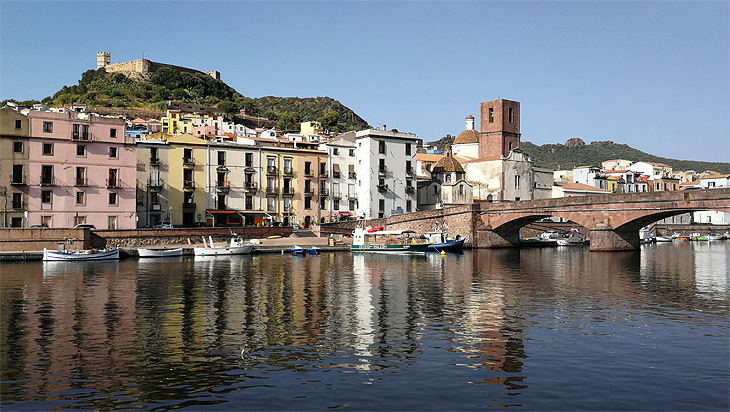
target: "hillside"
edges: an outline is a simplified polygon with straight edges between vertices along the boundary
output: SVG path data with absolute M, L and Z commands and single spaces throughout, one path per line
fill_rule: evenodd
M 88 70 L 83 73 L 77 85 L 65 86 L 53 95 L 43 99 L 43 103 L 56 107 L 67 106 L 74 103 L 83 103 L 91 107 L 157 111 L 167 110 L 168 101 L 178 101 L 192 104 L 215 107 L 230 116 L 236 115 L 242 111 L 249 115 L 262 117 L 275 121 L 280 129 L 287 129 L 297 122 L 319 120 L 331 131 L 343 131 L 366 128 L 369 124 L 352 110 L 333 99 L 328 97 L 305 98 L 289 97 L 284 98 L 270 96 L 259 98 L 246 97 L 222 81 L 203 74 L 182 72 L 169 68 L 160 68 L 145 80 L 136 80 L 128 77 L 121 73 L 107 73 L 103 67 L 97 70 Z M 37 101 L 30 101 L 23 104 L 37 103 Z
M 555 170 L 571 169 L 575 167 L 589 165 L 600 166 L 603 161 L 618 159 L 662 163 L 669 165 L 675 170 L 693 170 L 700 172 L 711 170 L 723 173 L 730 173 L 730 163 L 693 161 L 672 159 L 649 154 L 624 144 L 620 144 L 609 141 L 594 142 L 587 145 L 580 139 L 570 139 L 564 144 L 547 144 L 538 146 L 526 141 L 521 142 L 521 149 L 530 155 L 535 166 Z M 435 142 L 428 143 L 441 148 L 453 143 L 453 137 L 447 136 Z

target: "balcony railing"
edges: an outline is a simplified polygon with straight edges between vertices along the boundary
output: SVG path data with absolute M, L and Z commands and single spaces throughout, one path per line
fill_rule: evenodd
M 314 188 L 312 187 L 305 187 L 304 192 L 305 195 L 309 196 L 313 196 L 314 194 Z
M 87 179 L 85 178 L 76 178 L 75 181 L 75 186 L 80 187 L 87 186 L 88 184 Z
M 329 190 L 326 188 L 324 188 L 320 187 L 319 192 L 321 197 L 328 196 L 329 194 Z
M 162 186 L 162 180 L 156 179 L 158 180 L 154 180 L 150 179 L 148 182 L 148 190 L 154 191 L 158 191 L 161 190 Z
M 334 178 L 339 178 L 340 176 L 340 172 L 334 172 L 332 173 L 333 177 Z
M 26 209 L 26 205 L 27 206 L 25 201 L 18 201 L 20 202 L 13 201 L 12 204 L 12 208 L 17 210 L 18 209 Z
M 381 176 L 385 176 L 387 171 L 386 167 L 382 166 L 379 166 L 378 169 L 378 174 Z
M 47 177 L 42 177 L 40 183 L 41 186 L 55 186 L 55 177 L 52 176 L 50 177 L 45 176 Z
M 356 177 L 356 172 L 348 172 L 348 177 L 351 179 L 355 179 Z
M 405 192 L 408 193 L 413 193 L 415 190 L 414 186 L 406 186 L 405 188 Z
M 230 189 L 230 183 L 228 182 L 217 182 L 216 187 L 217 190 L 221 192 L 228 192 Z
M 267 174 L 276 174 L 277 172 L 277 168 L 276 166 L 269 165 L 266 169 Z
M 245 210 L 253 210 L 253 204 L 251 203 L 246 203 L 245 206 Z
M 115 188 L 119 188 L 121 187 L 121 183 L 120 180 L 116 179 L 107 179 L 106 186 L 107 188 L 111 189 Z
M 279 193 L 279 191 L 277 187 L 267 187 L 266 190 L 266 194 L 269 195 L 275 195 Z
M 183 160 L 183 164 L 186 165 L 194 165 L 194 160 L 192 158 L 188 158 L 184 157 Z
M 322 178 L 327 178 L 329 175 L 327 170 L 320 170 L 319 177 Z
M 195 182 L 191 180 L 185 180 L 183 183 L 183 188 L 186 189 L 194 189 L 195 187 Z
M 348 194 L 348 199 L 351 200 L 356 200 L 357 198 L 357 194 L 355 193 L 352 193 Z
M 182 208 L 184 210 L 195 210 L 196 208 L 196 203 L 190 202 L 185 202 L 187 203 L 183 203 Z
M 246 182 L 244 187 L 245 187 L 246 190 L 254 190 L 254 191 L 258 189 L 258 186 L 256 182 Z
M 414 173 L 414 169 L 411 167 L 407 167 L 406 170 L 406 175 L 408 176 L 412 176 Z
M 89 141 L 93 140 L 92 139 L 92 134 L 89 132 L 72 132 L 72 140 Z
M 160 159 L 158 158 L 150 158 L 150 165 L 153 166 L 159 166 L 160 164 Z
M 284 187 L 282 191 L 282 194 L 285 195 L 290 196 L 294 195 L 294 189 L 291 187 Z
M 332 198 L 335 200 L 340 200 L 341 198 L 341 194 L 338 192 L 333 192 L 332 194 Z
M 305 176 L 309 176 L 310 177 L 314 175 L 312 170 L 309 170 L 305 169 L 304 174 Z
M 388 185 L 386 184 L 382 184 L 384 185 L 377 185 L 377 190 L 381 192 L 384 192 L 388 190 Z
M 291 168 L 286 168 L 286 166 L 283 170 L 283 174 L 287 176 L 292 176 L 294 174 L 294 170 Z
M 26 185 L 26 181 L 25 176 L 21 175 L 12 175 L 11 180 L 11 185 L 17 186 Z

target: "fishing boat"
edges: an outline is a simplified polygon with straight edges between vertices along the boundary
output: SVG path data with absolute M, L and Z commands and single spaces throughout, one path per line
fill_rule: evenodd
M 353 233 L 353 243 L 351 246 L 351 252 L 391 253 L 407 254 L 414 253 L 425 253 L 429 246 L 434 243 L 424 237 L 420 238 L 415 231 L 409 230 L 381 230 L 365 229 L 358 227 Z
M 464 243 L 466 239 L 458 235 L 452 239 L 449 238 L 446 232 L 439 231 L 435 232 L 425 232 L 424 235 L 428 241 L 433 242 L 425 249 L 429 252 L 439 252 L 443 251 L 448 252 L 462 252 Z
M 580 232 L 576 229 L 571 229 L 567 236 L 567 237 L 557 239 L 556 241 L 558 246 L 580 246 L 584 244 L 584 239 Z
M 308 250 L 308 253 L 311 255 L 319 255 L 320 253 L 320 248 L 315 246 L 311 246 Z
M 656 236 L 655 238 L 656 242 L 672 242 L 673 238 L 672 236 Z
M 68 251 L 58 251 L 48 250 L 44 248 L 43 253 L 43 261 L 86 261 L 109 260 L 118 260 L 119 258 L 120 248 L 115 248 L 108 250 L 100 250 L 96 249 L 75 251 L 74 252 Z
M 182 248 L 137 248 L 138 254 L 140 258 L 145 257 L 173 257 L 182 256 L 183 250 Z
M 291 249 L 292 255 L 299 256 L 304 256 L 305 253 L 303 248 L 301 246 L 295 245 L 291 247 Z
M 710 233 L 707 237 L 709 241 L 716 241 L 723 240 L 724 238 L 724 236 L 713 232 L 714 233 Z
M 195 248 L 194 251 L 195 256 L 214 256 L 231 255 L 250 254 L 253 248 L 253 243 L 245 243 L 243 239 L 238 235 L 232 234 L 228 242 L 223 246 L 215 246 L 210 235 L 207 244 L 204 236 L 203 239 L 203 244 Z
M 651 243 L 653 240 L 653 235 L 647 230 L 641 229 L 639 232 L 639 237 L 640 243 L 644 244 L 647 243 Z

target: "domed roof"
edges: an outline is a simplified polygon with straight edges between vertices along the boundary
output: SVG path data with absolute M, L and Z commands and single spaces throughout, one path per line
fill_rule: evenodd
M 449 173 L 450 172 L 464 172 L 462 165 L 455 159 L 451 156 L 447 155 L 441 159 L 433 166 L 432 171 L 438 173 L 445 172 Z
M 458 135 L 453 144 L 475 143 L 479 142 L 480 133 L 475 130 L 464 130 Z

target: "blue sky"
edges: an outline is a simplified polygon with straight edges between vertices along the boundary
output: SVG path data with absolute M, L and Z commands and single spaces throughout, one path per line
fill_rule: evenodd
M 0 5 L 0 99 L 42 99 L 66 85 L 76 84 L 84 70 L 95 68 L 97 51 L 111 51 L 113 63 L 142 58 L 204 70 L 219 69 L 225 82 L 246 96 L 332 96 L 355 111 L 373 126 L 381 125 L 418 134 L 426 142 L 462 132 L 467 114 L 479 118 L 479 103 L 500 98 L 521 101 L 521 139 L 537 144 L 562 143 L 575 136 L 589 142 L 608 140 L 625 144 L 656 155 L 687 160 L 730 161 L 730 3 L 726 1 L 566 2 L 555 1 L 379 2 L 338 1 L 262 2 L 229 1 L 221 2 L 28 2 L 1 0 Z

